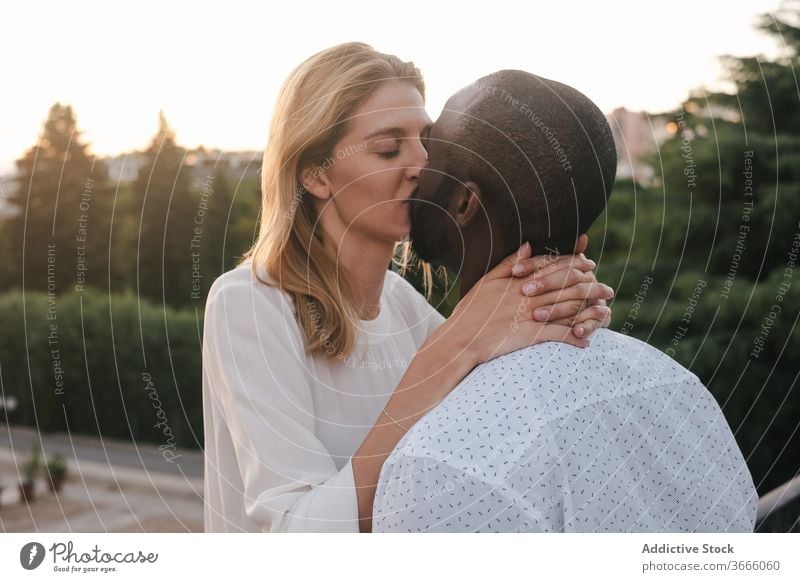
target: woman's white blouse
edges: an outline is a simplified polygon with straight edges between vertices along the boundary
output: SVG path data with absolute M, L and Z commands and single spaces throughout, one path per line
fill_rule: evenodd
M 334 360 L 306 354 L 290 297 L 277 288 L 264 285 L 253 275 L 250 260 L 218 278 L 211 287 L 206 304 L 203 345 L 203 401 L 205 438 L 205 530 L 209 532 L 312 531 L 358 532 L 358 512 L 351 461 L 421 345 L 444 319 L 405 279 L 387 269 L 378 318 L 359 322 L 359 338 L 355 351 L 347 358 Z

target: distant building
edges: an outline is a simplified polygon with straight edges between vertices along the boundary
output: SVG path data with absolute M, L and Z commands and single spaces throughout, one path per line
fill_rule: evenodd
M 135 181 L 138 175 L 139 169 L 146 163 L 146 158 L 143 154 L 136 152 L 110 157 L 100 158 L 106 165 L 108 172 L 109 181 L 113 184 L 120 183 L 127 183 Z
M 236 182 L 251 180 L 259 180 L 262 157 L 263 153 L 254 151 L 226 152 L 217 149 L 209 150 L 199 148 L 188 152 L 186 159 L 186 164 L 190 169 L 191 182 L 193 186 L 200 187 L 219 170 L 224 171 L 230 181 Z
M 0 222 L 19 213 L 20 209 L 16 207 L 9 201 L 18 188 L 18 183 L 15 176 L 10 174 L 0 176 Z
M 712 104 L 702 107 L 693 100 L 689 100 L 684 103 L 682 108 L 667 113 L 653 114 L 642 112 L 633 112 L 623 108 L 615 109 L 607 118 L 613 133 L 618 155 L 617 177 L 631 179 L 641 183 L 653 183 L 656 173 L 647 162 L 647 158 L 654 155 L 661 144 L 680 131 L 682 136 L 692 140 L 697 135 L 705 138 L 710 132 L 709 126 L 716 118 L 737 124 L 740 120 L 739 112 L 728 108 Z M 695 120 L 691 127 L 681 128 L 684 113 L 692 115 Z
M 632 112 L 620 106 L 607 116 L 614 137 L 618 158 L 617 177 L 633 180 L 639 182 L 650 182 L 654 176 L 653 168 L 648 164 L 646 158 L 656 150 L 657 145 L 664 141 L 668 136 L 664 123 L 660 117 L 652 117 L 644 112 Z
M 185 161 L 192 186 L 200 189 L 210 176 L 214 176 L 218 170 L 223 170 L 230 180 L 237 182 L 241 180 L 258 180 L 262 157 L 262 153 L 254 151 L 227 152 L 216 149 L 210 150 L 200 148 L 193 150 L 188 150 Z M 136 152 L 103 158 L 107 166 L 110 180 L 114 183 L 130 183 L 136 181 L 140 168 L 147 164 L 147 158 L 144 154 Z

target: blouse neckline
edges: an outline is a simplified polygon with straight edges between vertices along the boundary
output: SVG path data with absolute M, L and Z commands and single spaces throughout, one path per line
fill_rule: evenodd
M 358 343 L 363 344 L 372 345 L 382 342 L 390 333 L 391 315 L 386 296 L 389 291 L 388 270 L 384 283 L 380 298 L 380 306 L 378 316 L 370 320 L 359 320 L 355 323 L 358 329 Z
M 390 287 L 393 287 L 390 277 L 391 270 L 387 269 L 385 276 L 380 298 L 380 308 L 377 317 L 370 320 L 366 320 L 360 319 L 355 322 L 358 334 L 357 341 L 357 345 L 375 345 L 380 343 L 386 339 L 391 333 L 392 316 L 387 295 L 390 291 Z M 252 258 L 247 258 L 240 266 L 252 269 Z M 259 273 L 268 280 L 274 282 L 274 279 L 268 275 L 264 269 L 260 269 Z M 287 299 L 292 307 L 294 313 L 293 301 Z

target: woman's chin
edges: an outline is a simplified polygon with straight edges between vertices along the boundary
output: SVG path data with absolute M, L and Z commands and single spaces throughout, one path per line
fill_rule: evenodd
M 390 235 L 393 244 L 397 244 L 407 242 L 409 241 L 409 231 L 402 232 L 398 231 Z
M 396 222 L 390 226 L 391 230 L 391 237 L 396 241 L 406 240 L 410 237 L 411 226 L 407 216 L 403 218 L 398 218 L 397 222 Z
M 402 229 L 398 230 L 398 238 L 395 239 L 398 241 L 408 241 L 410 237 L 410 230 L 411 232 L 410 224 L 406 224 Z

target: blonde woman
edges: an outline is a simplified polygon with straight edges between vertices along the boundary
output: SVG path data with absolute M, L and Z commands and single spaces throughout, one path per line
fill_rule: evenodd
M 475 366 L 492 358 L 542 341 L 562 341 L 584 347 L 594 329 L 608 321 L 609 308 L 597 304 L 614 293 L 593 279 L 593 263 L 581 257 L 532 257 L 527 245 L 477 282 L 446 321 L 410 284 L 388 268 L 400 242 L 410 233 L 407 206 L 427 157 L 423 141 L 431 122 L 424 109 L 424 85 L 416 67 L 359 43 L 348 43 L 317 53 L 299 66 L 285 83 L 276 106 L 262 168 L 262 209 L 259 238 L 238 267 L 216 279 L 206 304 L 203 351 L 203 391 L 205 442 L 205 530 L 217 532 L 290 531 L 371 532 L 372 504 L 382 463 L 408 429 L 446 396 Z M 548 306 L 550 322 L 534 321 L 533 311 Z M 533 279 L 539 289 L 525 287 Z

